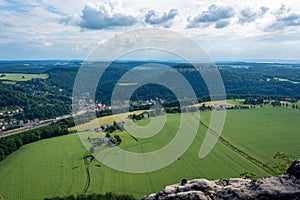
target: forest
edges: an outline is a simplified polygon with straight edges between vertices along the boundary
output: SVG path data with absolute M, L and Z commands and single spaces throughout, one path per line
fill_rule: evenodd
M 23 73 L 43 73 L 48 74 L 49 78 L 45 79 L 35 79 L 17 82 L 13 84 L 7 84 L 7 81 L 0 80 L 0 112 L 12 109 L 22 108 L 23 112 L 13 115 L 0 115 L 0 119 L 9 120 L 9 119 L 26 120 L 41 119 L 39 120 L 54 118 L 71 112 L 72 96 L 73 87 L 76 76 L 80 66 L 80 61 L 70 61 L 65 65 L 60 65 L 53 61 L 49 61 L 47 66 L 43 61 L 43 66 L 38 68 L 40 64 L 37 60 L 30 63 L 31 67 L 24 68 L 21 61 L 10 63 L 11 67 L 9 71 Z M 216 63 L 221 75 L 225 86 L 227 98 L 253 96 L 262 98 L 268 96 L 279 98 L 289 97 L 295 99 L 300 99 L 300 86 L 299 82 L 300 72 L 299 66 L 295 65 L 279 64 L 269 64 L 247 63 Z M 111 104 L 111 97 L 113 89 L 121 77 L 136 66 L 147 65 L 147 62 L 116 62 L 110 64 L 99 81 L 94 102 L 100 102 L 107 105 Z M 187 79 L 194 90 L 199 102 L 209 99 L 209 94 L 206 85 L 201 76 L 190 64 L 162 63 L 156 63 L 167 65 L 181 74 Z M 146 84 L 137 89 L 132 95 L 130 100 L 135 101 L 143 101 L 151 99 L 161 99 L 167 101 L 176 101 L 177 99 L 171 90 L 158 84 Z M 0 62 L 0 72 L 3 73 L 8 69 L 3 67 L 8 63 Z M 89 67 L 96 67 L 104 64 L 102 63 L 95 63 Z M 130 89 L 131 85 L 125 85 L 123 89 Z

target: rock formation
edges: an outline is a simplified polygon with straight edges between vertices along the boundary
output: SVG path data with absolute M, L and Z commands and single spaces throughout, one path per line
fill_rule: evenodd
M 296 160 L 289 168 L 286 173 L 277 177 L 259 178 L 253 180 L 244 178 L 233 178 L 210 181 L 203 179 L 197 179 L 189 181 L 185 180 L 178 184 L 168 186 L 162 189 L 159 193 L 146 196 L 142 199 L 147 200 L 171 200 L 175 199 L 182 200 L 187 200 L 191 199 L 200 200 L 209 200 L 213 199 L 220 200 L 235 200 L 239 199 L 252 200 L 260 199 L 263 200 L 267 199 L 274 200 L 300 200 L 300 160 Z

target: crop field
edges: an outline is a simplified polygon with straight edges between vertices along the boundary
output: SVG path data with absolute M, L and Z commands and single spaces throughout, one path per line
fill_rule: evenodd
M 300 123 L 299 125 L 300 117 L 300 111 L 287 108 L 273 108 L 263 108 L 244 110 L 235 110 L 228 112 L 227 111 L 226 122 L 223 130 L 222 137 L 241 150 L 247 153 L 257 159 L 265 163 L 270 163 L 274 162 L 273 156 L 279 151 L 284 152 L 293 157 L 298 158 L 300 157 Z
M 87 179 L 83 156 L 86 152 L 77 134 L 73 134 L 41 141 L 25 146 L 10 156 L 0 164 L 0 193 L 6 199 L 40 199 L 60 195 L 77 194 L 82 192 Z M 198 132 L 192 144 L 182 156 L 172 164 L 162 169 L 152 172 L 140 174 L 122 172 L 112 169 L 98 161 L 94 160 L 89 164 L 90 182 L 87 193 L 101 193 L 110 192 L 131 194 L 138 198 L 146 194 L 156 192 L 164 186 L 180 182 L 184 178 L 188 179 L 201 178 L 214 179 L 230 177 L 237 177 L 244 172 L 252 172 L 259 176 L 268 176 L 263 171 L 220 142 L 216 144 L 215 148 L 203 160 L 197 157 L 207 129 L 203 126 L 199 126 Z M 286 108 L 259 108 L 255 109 L 228 111 L 225 125 L 222 137 L 260 161 L 271 162 L 274 155 L 277 151 L 283 151 L 294 156 L 299 157 L 300 136 L 298 132 L 300 115 L 299 111 Z M 137 142 L 125 132 L 116 132 L 122 139 L 121 148 L 133 152 L 148 152 L 156 150 L 164 146 L 170 142 L 177 132 L 180 115 L 173 114 L 167 116 L 167 120 L 163 129 L 157 135 L 147 138 L 139 138 Z M 201 112 L 201 120 L 205 123 L 209 122 L 210 112 Z M 137 121 L 137 125 L 147 126 L 150 120 Z M 189 119 L 198 121 L 196 117 Z M 89 134 L 82 132 L 81 134 Z
M 95 164 L 90 167 L 91 181 L 89 192 L 98 192 L 113 191 L 117 193 L 126 193 L 133 194 L 139 198 L 146 194 L 148 194 L 158 190 L 168 184 L 173 184 L 179 182 L 184 178 L 191 179 L 201 177 L 211 179 L 222 178 L 234 176 L 239 176 L 240 173 L 247 171 L 252 171 L 261 177 L 267 175 L 259 169 L 229 150 L 229 149 L 218 143 L 212 152 L 205 159 L 199 159 L 198 156 L 199 151 L 206 129 L 200 128 L 198 133 L 194 141 L 188 150 L 177 160 L 169 166 L 160 170 L 144 174 L 134 174 L 119 172 L 107 167 L 101 163 Z M 121 144 L 121 148 L 133 152 L 150 152 L 165 146 L 174 136 L 178 128 L 178 123 L 180 119 L 180 115 L 169 115 L 164 128 L 159 134 L 147 139 L 140 139 L 136 141 L 132 139 L 125 144 Z M 138 122 L 138 124 L 144 125 L 148 124 L 147 120 Z
M 23 147 L 4 161 L 0 166 L 0 186 L 3 196 L 8 199 L 32 199 L 33 195 L 38 199 L 57 195 L 74 194 L 81 192 L 86 180 L 85 175 L 84 164 L 82 157 L 86 151 L 80 141 L 76 134 L 41 141 Z M 246 161 L 233 153 L 221 144 L 217 144 L 215 149 L 205 159 L 199 159 L 198 154 L 205 130 L 201 127 L 193 143 L 188 150 L 173 164 L 163 169 L 153 172 L 145 174 L 134 174 L 119 172 L 104 165 L 97 161 L 93 161 L 90 165 L 91 182 L 88 191 L 100 193 L 111 191 L 118 193 L 126 193 L 141 197 L 146 194 L 157 191 L 162 187 L 168 184 L 179 182 L 183 178 L 189 179 L 202 177 L 211 179 L 238 176 L 242 172 L 247 171 L 251 171 L 261 176 L 265 175 L 261 170 Z M 143 148 L 149 151 L 154 150 L 161 147 L 171 140 L 177 127 L 177 123 L 179 119 L 179 115 L 169 115 L 164 129 L 156 136 L 138 141 L 133 140 L 125 133 L 120 134 L 121 138 L 126 142 L 120 145 L 124 149 L 137 152 L 141 152 Z M 147 122 L 141 121 L 142 124 Z
M 244 100 L 245 99 L 230 99 L 225 101 L 227 101 L 227 103 L 234 105 L 241 106 L 245 104 L 243 104 Z
M 48 75 L 46 74 L 30 74 L 14 73 L 5 73 L 4 76 L 1 76 L 0 78 L 0 80 L 13 81 L 13 82 L 18 81 L 27 81 L 29 80 L 38 78 L 43 79 L 47 79 L 48 77 Z M 0 75 L 2 75 L 4 74 L 0 74 Z
M 128 122 L 130 121 L 128 117 L 129 114 L 134 115 L 132 114 L 136 114 L 137 115 L 143 113 L 141 112 L 145 112 L 142 110 L 138 110 L 140 111 L 136 111 L 125 113 L 117 114 L 113 116 L 112 115 L 99 118 L 94 119 L 91 121 L 87 123 L 79 125 L 75 127 L 70 128 L 71 130 L 76 129 L 80 131 L 87 130 L 92 130 L 101 126 L 101 125 L 108 124 L 113 124 L 114 121 L 121 122 Z
M 10 156 L 0 164 L 0 192 L 4 199 L 42 199 L 46 197 L 57 195 L 63 195 L 81 192 L 86 176 L 85 175 L 84 164 L 82 157 L 85 151 L 82 146 L 76 134 L 44 140 L 24 146 L 19 150 Z

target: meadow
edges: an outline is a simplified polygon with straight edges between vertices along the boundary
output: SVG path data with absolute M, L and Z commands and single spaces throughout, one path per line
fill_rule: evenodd
M 3 161 L 0 163 L 0 192 L 4 199 L 42 199 L 49 196 L 51 197 L 55 195 L 63 195 L 71 193 L 77 193 L 81 192 L 83 184 L 85 180 L 85 168 L 82 156 L 85 151 L 76 134 L 66 136 L 43 140 L 38 142 L 26 145 Z
M 48 77 L 48 75 L 46 74 L 31 74 L 15 73 L 3 73 L 5 74 L 0 74 L 5 76 L 1 76 L 0 79 L 1 80 L 16 82 L 21 81 L 26 81 L 39 78 L 42 79 L 47 79 Z
M 60 195 L 77 194 L 82 192 L 87 180 L 83 156 L 87 152 L 77 134 L 73 134 L 44 140 L 24 146 L 19 150 L 0 163 L 0 194 L 6 199 L 40 199 Z M 90 182 L 87 192 L 103 193 L 111 191 L 117 193 L 131 194 L 138 198 L 150 193 L 156 192 L 164 186 L 180 182 L 182 178 L 191 179 L 198 178 L 215 179 L 231 177 L 239 177 L 242 172 L 251 172 L 261 177 L 268 176 L 265 172 L 220 142 L 216 144 L 215 148 L 203 159 L 198 159 L 198 153 L 207 129 L 203 126 L 199 126 L 198 132 L 192 144 L 182 156 L 172 164 L 162 169 L 152 172 L 140 174 L 121 172 L 110 168 L 95 159 L 89 164 Z M 227 116 L 223 132 L 221 136 L 232 144 L 259 160 L 265 162 L 272 162 L 274 154 L 278 151 L 282 151 L 299 158 L 299 143 L 300 139 L 299 126 L 300 112 L 286 108 L 258 108 L 256 109 L 227 111 Z M 134 152 L 149 152 L 160 148 L 168 144 L 177 132 L 180 115 L 169 114 L 164 127 L 156 136 L 135 140 L 124 132 L 117 132 L 123 140 L 120 147 L 126 150 Z M 205 123 L 209 123 L 210 112 L 201 112 L 201 120 Z M 138 125 L 145 126 L 149 124 L 149 119 L 136 122 Z M 102 122 L 109 122 L 112 120 L 107 118 Z M 190 120 L 197 120 L 196 117 Z M 84 132 L 79 134 L 89 134 Z
M 300 117 L 300 111 L 289 108 L 275 107 L 276 108 L 269 107 L 271 108 L 261 108 L 245 110 L 234 110 L 227 113 L 225 125 L 222 133 L 222 137 L 241 150 L 247 153 L 253 157 L 265 163 L 275 163 L 273 158 L 278 151 L 284 152 L 294 158 L 300 158 L 300 123 L 299 125 Z

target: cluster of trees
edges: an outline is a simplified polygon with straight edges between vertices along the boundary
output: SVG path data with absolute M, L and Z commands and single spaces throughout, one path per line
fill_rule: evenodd
M 104 129 L 104 128 L 102 125 L 101 127 L 106 133 L 106 137 L 111 137 L 111 135 L 109 135 L 117 130 L 120 130 L 120 126 L 114 121 L 112 125 Z M 120 144 L 122 141 L 121 137 L 118 135 L 114 135 L 114 137 L 113 137 L 116 144 Z
M 31 143 L 35 142 L 39 140 L 54 137 L 68 134 L 68 127 L 70 127 L 74 126 L 74 123 L 72 119 L 64 119 L 55 123 L 42 127 L 30 130 L 24 131 L 20 133 L 11 135 L 1 138 L 0 143 L 0 161 L 4 160 L 6 157 L 12 153 L 17 150 L 22 146 Z
M 118 135 L 114 135 L 114 138 L 117 142 L 117 144 L 120 144 L 122 141 L 121 137 Z
M 263 104 L 263 98 L 259 98 L 251 97 L 250 98 L 246 98 L 243 103 L 244 104 L 256 105 L 260 105 Z
M 116 194 L 109 192 L 111 193 L 101 194 L 78 194 L 77 196 L 73 195 L 71 195 L 63 197 L 45 198 L 44 200 L 137 200 L 132 195 L 120 194 Z
M 260 96 L 252 95 L 254 96 L 247 95 L 244 100 L 243 104 L 258 105 L 265 105 L 269 104 L 274 107 L 289 107 L 289 104 L 293 103 L 294 103 L 298 100 L 294 99 L 292 99 L 288 102 L 290 103 L 284 102 L 283 103 L 280 101 L 285 101 L 285 98 L 287 97 L 273 96 Z M 296 109 L 298 109 L 298 105 L 296 104 L 292 104 L 291 107 L 291 108 Z M 238 98 L 242 98 L 244 96 L 238 96 Z M 264 100 L 268 100 L 269 101 L 264 101 Z
M 19 120 L 32 120 L 37 118 L 42 119 L 48 119 L 53 118 L 67 114 L 71 112 L 71 99 L 65 94 L 56 94 L 54 95 L 53 91 L 54 89 L 49 86 L 46 80 L 38 79 L 19 83 L 14 85 L 4 84 L 0 83 L 0 97 L 1 95 L 0 104 L 0 110 L 3 110 L 16 107 L 23 108 L 23 112 L 16 114 L 13 116 L 0 116 L 7 121 L 11 118 Z M 43 92 L 33 96 L 35 90 L 42 91 Z
M 294 84 L 290 82 L 282 82 L 273 80 L 273 77 L 280 77 L 287 78 L 290 80 L 299 81 L 299 69 L 286 68 L 285 66 L 274 67 L 262 66 L 255 67 L 257 66 L 254 62 L 252 67 L 247 69 L 242 68 L 240 69 L 229 67 L 222 67 L 220 71 L 227 93 L 235 95 L 246 95 L 250 94 L 282 96 L 291 96 L 296 98 L 300 98 L 299 94 L 300 90 L 299 84 Z M 111 94 L 120 77 L 125 73 L 140 63 L 113 63 L 105 72 L 101 78 L 96 93 L 96 99 L 100 102 L 110 105 Z M 131 96 L 131 100 L 135 101 L 159 98 L 169 101 L 175 101 L 176 97 L 171 90 L 158 84 L 146 84 L 136 90 Z M 209 95 L 207 87 L 203 79 L 197 70 L 193 70 L 191 65 L 185 64 L 177 64 L 169 63 L 169 65 L 183 75 L 190 83 L 198 98 Z M 78 68 L 64 68 L 62 69 L 55 69 L 49 71 L 51 83 L 52 84 L 62 87 L 71 92 Z M 66 76 L 69 81 L 64 81 Z M 163 74 L 161 76 L 163 77 L 167 74 Z M 271 79 L 268 82 L 267 79 Z
M 19 120 L 32 120 L 36 118 L 43 119 L 54 118 L 71 112 L 71 100 L 73 85 L 79 68 L 77 62 L 70 62 L 70 67 L 62 67 L 43 72 L 48 74 L 49 78 L 45 80 L 39 79 L 35 79 L 28 81 L 20 82 L 14 85 L 0 84 L 0 108 L 14 106 L 22 107 L 25 111 L 13 117 Z M 289 96 L 299 100 L 300 85 L 289 82 L 276 81 L 271 77 L 280 77 L 295 81 L 299 81 L 299 69 L 287 68 L 284 66 L 270 67 L 266 64 L 262 66 L 256 67 L 257 64 L 253 63 L 253 67 L 249 68 L 234 69 L 225 65 L 219 70 L 223 79 L 227 94 L 244 96 L 251 95 L 271 95 L 276 97 L 283 96 Z M 141 62 L 129 62 L 127 63 L 114 63 L 106 70 L 101 79 L 97 88 L 95 99 L 110 106 L 111 94 L 120 77 Z M 159 98 L 168 101 L 162 104 L 169 113 L 173 113 L 180 112 L 178 102 L 175 96 L 171 90 L 158 84 L 146 84 L 135 91 L 132 95 L 131 100 L 135 101 Z M 169 65 L 183 75 L 190 83 L 200 103 L 209 100 L 209 93 L 206 85 L 203 79 L 197 70 L 193 70 L 192 66 L 187 64 L 177 64 L 169 63 Z M 140 110 L 148 110 L 151 105 L 134 105 L 129 108 L 129 111 Z M 102 111 L 96 113 L 97 117 L 112 115 L 111 111 Z M 248 104 L 262 104 L 261 99 L 254 102 L 250 98 Z M 39 92 L 33 96 L 34 91 Z M 59 91 L 60 87 L 64 92 Z M 243 65 L 246 63 L 237 63 Z M 166 74 L 161 75 L 163 78 Z
M 206 106 L 204 102 L 201 107 L 200 105 L 199 111 L 200 110 L 201 111 L 211 110 L 214 108 L 211 106 Z
M 120 129 L 119 125 L 114 121 L 113 124 L 108 127 L 104 128 L 104 126 L 101 126 L 101 127 L 105 132 L 109 133 L 113 133 L 115 131 Z

